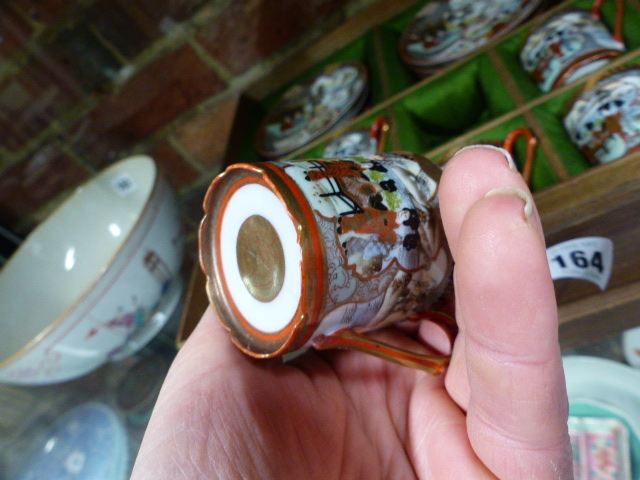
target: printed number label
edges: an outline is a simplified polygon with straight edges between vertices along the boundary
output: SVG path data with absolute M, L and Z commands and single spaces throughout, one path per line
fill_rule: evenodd
M 610 278 L 613 261 L 613 241 L 603 237 L 585 237 L 564 242 L 547 248 L 547 257 L 553 279 L 566 278 L 577 278 L 593 282 L 603 291 L 606 287 Z
M 126 172 L 123 172 L 113 179 L 111 183 L 112 187 L 118 195 L 124 197 L 135 191 L 137 187 L 131 175 Z

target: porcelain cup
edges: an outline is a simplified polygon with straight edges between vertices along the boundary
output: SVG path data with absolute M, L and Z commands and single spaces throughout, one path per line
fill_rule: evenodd
M 529 34 L 521 51 L 520 58 L 522 66 L 532 77 L 542 91 L 547 92 L 554 88 L 570 83 L 603 67 L 625 50 L 622 33 L 623 0 L 617 0 L 617 14 L 613 35 L 601 20 L 600 12 L 604 0 L 595 0 L 591 12 L 580 10 L 568 10 L 552 16 Z
M 564 117 L 564 125 L 571 139 L 588 159 L 594 164 L 608 163 L 640 149 L 640 67 L 635 66 L 609 73 L 593 85 L 587 85 L 586 90 L 578 99 L 573 102 L 568 114 Z
M 452 266 L 439 215 L 437 192 L 440 169 L 426 159 L 410 154 L 375 154 L 366 156 L 311 160 L 278 161 L 232 165 L 212 182 L 204 201 L 205 215 L 200 228 L 200 256 L 211 302 L 239 348 L 253 357 L 272 357 L 311 348 L 353 348 L 436 374 L 443 372 L 450 358 L 445 354 L 426 355 L 409 352 L 373 340 L 365 333 L 404 320 L 426 318 L 441 325 L 452 342 L 456 327 L 450 310 L 433 308 L 449 288 Z
M 119 161 L 80 187 L 57 209 L 30 234 L 0 272 L 0 382 L 29 385 L 48 384 L 70 380 L 90 372 L 109 361 L 125 358 L 141 348 L 156 335 L 178 303 L 182 286 L 179 269 L 182 260 L 183 240 L 175 198 L 167 182 L 158 174 L 154 161 L 148 157 L 140 155 Z

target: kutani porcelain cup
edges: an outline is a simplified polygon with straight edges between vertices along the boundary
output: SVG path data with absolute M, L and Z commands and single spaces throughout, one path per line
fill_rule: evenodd
M 572 82 L 589 74 L 604 66 L 625 50 L 622 35 L 623 0 L 616 0 L 617 4 L 616 24 L 612 35 L 602 22 L 600 12 L 604 0 L 595 0 L 591 12 L 579 10 L 564 11 L 551 17 L 528 35 L 520 55 L 521 63 L 524 68 L 544 92 Z
M 365 332 L 405 320 L 426 318 L 441 325 L 452 342 L 456 328 L 451 312 L 429 311 L 450 287 L 452 262 L 443 233 L 436 196 L 440 169 L 425 159 L 411 154 L 382 154 L 363 157 L 284 161 L 232 165 L 212 182 L 204 201 L 205 215 L 200 228 L 200 257 L 211 302 L 239 348 L 253 357 L 272 357 L 308 348 L 353 348 L 406 365 L 424 369 L 434 374 L 442 373 L 449 361 L 449 355 L 422 355 L 399 349 L 373 340 Z
M 589 88 L 573 103 L 569 112 L 564 119 L 564 125 L 571 139 L 588 159 L 594 164 L 607 163 L 620 158 L 629 153 L 640 149 L 640 65 L 610 73 Z
M 183 252 L 183 238 L 176 200 L 170 186 L 158 173 L 155 163 L 149 156 L 137 155 L 115 163 L 81 186 L 29 235 L 0 272 L 0 383 L 39 385 L 67 381 L 91 372 L 107 362 L 130 356 L 150 341 L 164 325 L 180 300 L 182 281 L 179 273 Z
M 370 155 L 383 152 L 386 142 L 386 137 L 391 127 L 385 117 L 377 117 L 369 128 L 363 127 L 350 129 L 333 138 L 332 140 L 328 142 L 323 151 L 323 158 Z

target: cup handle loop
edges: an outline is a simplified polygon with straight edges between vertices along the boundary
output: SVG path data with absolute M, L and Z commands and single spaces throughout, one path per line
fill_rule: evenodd
M 514 154 L 513 150 L 515 142 L 519 137 L 524 136 L 527 140 L 527 146 L 526 157 L 522 171 L 522 175 L 528 186 L 530 182 L 533 164 L 535 152 L 538 142 L 538 140 L 528 127 L 521 127 L 509 133 L 504 142 L 504 147 L 509 153 Z
M 616 19 L 615 23 L 614 28 L 613 38 L 620 43 L 624 44 L 622 33 L 623 12 L 624 8 L 624 0 L 616 0 Z M 595 0 L 591 11 L 591 15 L 597 20 L 601 20 L 601 7 L 605 0 Z
M 433 375 L 439 375 L 444 373 L 451 359 L 451 355 L 429 355 L 412 352 L 374 340 L 363 334 L 354 331 L 350 329 L 341 329 L 330 335 L 321 335 L 314 340 L 314 348 L 321 350 L 336 348 L 343 348 L 356 350 L 405 366 L 423 370 Z M 434 320 L 434 323 L 441 323 Z M 450 338 L 452 336 L 447 332 Z
M 376 154 L 382 154 L 386 145 L 386 140 L 388 132 L 390 128 L 389 123 L 385 117 L 381 116 L 376 118 L 370 129 L 371 138 L 377 142 Z

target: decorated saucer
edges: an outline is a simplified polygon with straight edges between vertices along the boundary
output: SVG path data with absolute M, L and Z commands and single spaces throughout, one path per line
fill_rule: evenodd
M 540 0 L 490 0 L 482 2 L 474 0 L 438 0 L 429 2 L 417 13 L 414 19 L 404 30 L 400 40 L 399 50 L 402 60 L 413 70 L 422 75 L 433 72 L 434 68 L 443 66 L 467 56 L 508 33 L 529 17 L 544 2 Z
M 356 116 L 364 106 L 368 91 L 368 75 L 366 67 L 360 62 L 347 61 L 331 64 L 318 73 L 294 85 L 287 90 L 261 123 L 256 138 L 256 148 L 264 158 L 277 158 L 297 150 L 335 127 L 347 122 Z

